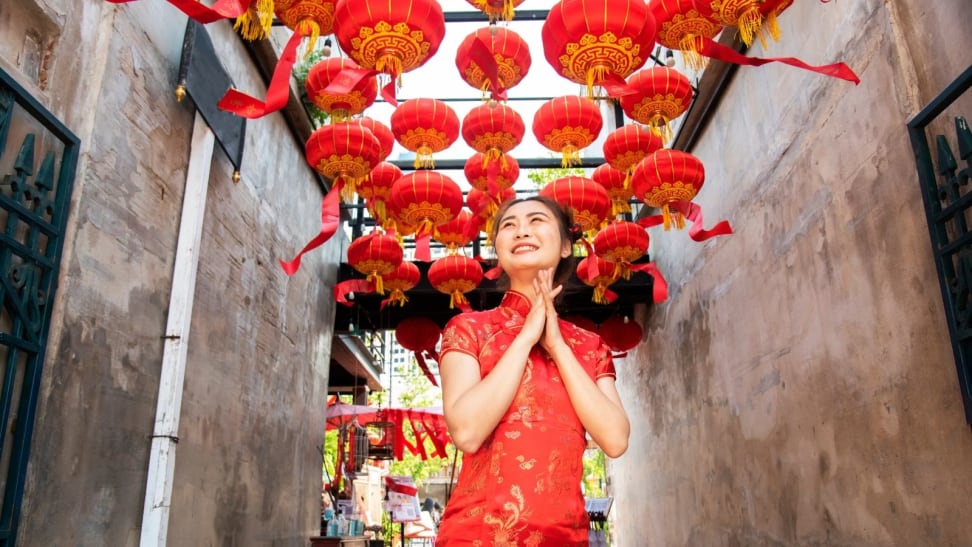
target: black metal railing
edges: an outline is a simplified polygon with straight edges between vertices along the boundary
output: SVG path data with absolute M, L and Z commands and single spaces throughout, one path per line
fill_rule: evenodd
M 940 116 L 972 87 L 972 65 L 907 124 L 913 148 L 944 305 L 967 422 L 972 425 L 972 233 L 968 230 L 972 220 L 972 195 L 968 185 L 972 171 L 972 133 L 965 118 L 957 115 L 953 116 L 954 124 L 955 149 L 946 134 L 937 134 L 934 139 L 934 155 L 927 134 L 929 126 L 941 124 Z

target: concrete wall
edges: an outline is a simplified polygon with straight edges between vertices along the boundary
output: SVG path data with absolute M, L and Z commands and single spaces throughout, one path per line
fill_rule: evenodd
M 2 65 L 80 137 L 82 147 L 35 430 L 18 545 L 126 546 L 138 542 L 172 273 L 193 123 L 192 102 L 176 103 L 173 97 L 186 18 L 166 2 L 142 1 L 116 7 L 101 0 L 27 0 L 0 4 L 0 57 Z M 324 407 L 333 313 L 330 295 L 341 245 L 337 240 L 308 257 L 296 277 L 286 278 L 276 260 L 290 255 L 318 230 L 321 191 L 281 116 L 275 115 L 249 124 L 240 185 L 231 183 L 232 166 L 217 146 L 212 166 L 190 338 L 169 532 L 170 545 L 301 545 L 318 532 Z M 262 83 L 229 22 L 207 26 L 225 66 L 241 89 L 262 92 Z
M 972 534 L 967 502 L 972 473 L 972 437 L 963 412 L 906 122 L 972 62 L 972 4 L 966 0 L 798 2 L 780 19 L 783 38 L 763 53 L 757 44 L 751 55 L 796 56 L 816 65 L 843 59 L 861 75 L 860 87 L 783 66 L 740 69 L 694 152 L 706 164 L 707 182 L 698 199 L 710 226 L 723 217 L 732 221 L 736 234 L 699 245 L 682 233 L 653 231 L 653 252 L 670 284 L 670 300 L 646 313 L 646 338 L 620 367 L 620 391 L 634 423 L 630 450 L 612 465 L 616 544 L 626 546 L 968 545 Z M 962 113 L 972 116 L 972 99 L 964 98 Z

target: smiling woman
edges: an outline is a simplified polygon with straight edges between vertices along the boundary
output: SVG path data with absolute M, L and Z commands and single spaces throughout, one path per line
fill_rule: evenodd
M 560 546 L 587 545 L 588 518 L 581 490 L 582 458 L 588 433 L 609 457 L 618 457 L 628 448 L 629 422 L 615 387 L 615 373 L 610 350 L 599 336 L 558 318 L 554 303 L 564 286 L 554 279 L 570 270 L 574 229 L 570 214 L 549 198 L 538 196 L 506 202 L 496 214 L 492 234 L 499 265 L 509 281 L 509 289 L 498 308 L 461 314 L 449 322 L 443 334 L 440 364 L 444 413 L 453 442 L 465 453 L 456 491 L 448 501 L 436 545 L 505 544 Z M 557 496 L 558 504 L 546 503 L 550 496 Z

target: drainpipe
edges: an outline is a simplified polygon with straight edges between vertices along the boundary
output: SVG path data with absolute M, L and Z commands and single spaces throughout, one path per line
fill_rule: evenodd
M 175 261 L 164 342 L 156 415 L 152 436 L 151 450 L 142 519 L 140 547 L 165 547 L 175 465 L 176 449 L 191 319 L 199 258 L 199 252 L 210 171 L 214 146 L 214 134 L 197 111 L 194 123 Z

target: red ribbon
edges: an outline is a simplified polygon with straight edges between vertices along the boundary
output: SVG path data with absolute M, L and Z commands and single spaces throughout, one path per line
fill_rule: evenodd
M 468 52 L 469 56 L 479 67 L 488 81 L 493 100 L 502 101 L 507 100 L 506 90 L 501 87 L 499 80 L 498 66 L 490 47 L 478 36 L 474 38 Z
M 365 78 L 377 76 L 380 72 L 371 69 L 347 67 L 341 70 L 330 82 L 323 92 L 327 94 L 344 95 L 349 93 L 358 87 Z M 384 100 L 394 107 L 398 107 L 398 103 L 396 99 L 395 86 L 398 74 L 391 74 L 389 83 L 381 87 L 380 94 Z
M 309 242 L 305 246 L 290 262 L 279 261 L 282 268 L 288 276 L 294 275 L 300 267 L 302 256 L 308 252 L 322 245 L 332 237 L 340 225 L 340 195 L 341 183 L 339 178 L 322 201 L 321 218 L 322 223 L 320 233 Z
M 247 11 L 250 2 L 246 0 L 219 0 L 210 7 L 203 4 L 197 0 L 168 0 L 168 2 L 184 13 L 190 18 L 202 24 L 206 24 L 224 19 L 239 17 Z M 105 0 L 111 3 L 119 4 L 131 2 L 135 0 Z
M 502 268 L 498 265 L 484 272 L 484 278 L 491 280 L 496 280 L 501 276 L 502 272 Z
M 619 98 L 626 95 L 630 95 L 639 93 L 639 91 L 629 86 L 625 80 L 618 75 L 612 72 L 605 75 L 605 77 L 600 81 L 595 83 L 605 89 L 609 96 L 615 98 Z
M 731 48 L 718 43 L 710 38 L 700 36 L 696 38 L 700 44 L 699 52 L 703 55 L 721 61 L 738 65 L 759 66 L 770 63 L 778 62 L 828 76 L 850 81 L 856 84 L 860 84 L 860 78 L 843 62 L 828 65 L 818 66 L 809 65 L 799 59 L 791 57 L 769 58 L 748 57 L 741 54 Z
M 431 233 L 427 232 L 416 233 L 415 238 L 415 260 L 425 262 L 431 262 L 431 250 L 430 246 L 431 238 Z
M 675 209 L 683 214 L 692 224 L 689 230 L 689 234 L 692 239 L 697 242 L 701 242 L 720 235 L 728 235 L 734 233 L 728 221 L 724 220 L 719 222 L 711 229 L 707 230 L 703 228 L 703 221 L 701 208 L 697 204 L 690 202 L 681 201 L 669 204 L 669 207 Z M 637 224 L 646 228 L 656 226 L 663 223 L 663 215 L 655 215 L 638 220 Z
M 642 264 L 631 264 L 628 268 L 632 271 L 648 273 L 653 279 L 653 302 L 658 303 L 667 300 L 668 296 L 668 289 L 667 282 L 654 262 Z
M 416 351 L 415 354 L 416 359 L 424 375 L 429 379 L 433 386 L 438 387 L 438 383 L 435 378 L 435 377 L 431 372 L 429 367 L 425 359 L 426 349 L 421 351 Z
M 278 61 L 267 90 L 267 98 L 265 103 L 236 89 L 229 89 L 217 105 L 219 109 L 230 112 L 249 119 L 255 119 L 280 110 L 287 104 L 290 90 L 289 83 L 293 68 L 296 61 L 296 50 L 303 37 L 302 33 L 294 32 L 285 47 Z
M 365 279 L 352 279 L 335 284 L 333 291 L 337 302 L 349 307 L 353 306 L 354 302 L 347 299 L 348 293 L 354 293 L 369 294 L 374 292 L 374 285 L 369 281 Z
M 409 422 L 412 428 L 416 443 L 416 447 L 417 455 L 425 462 L 428 458 L 428 454 L 425 448 L 425 444 L 423 436 L 424 434 L 424 427 L 417 427 L 412 411 L 408 410 L 408 416 Z
M 404 494 L 410 496 L 416 496 L 418 492 L 416 487 L 411 486 L 397 482 L 389 476 L 385 476 L 386 485 L 389 490 L 394 492 Z

